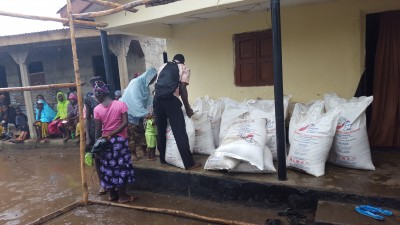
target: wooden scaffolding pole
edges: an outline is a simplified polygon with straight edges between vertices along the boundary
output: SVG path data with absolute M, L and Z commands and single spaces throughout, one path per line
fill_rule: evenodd
M 12 13 L 3 11 L 0 10 L 0 15 L 5 16 L 21 18 L 37 20 L 48 21 L 53 21 L 57 22 L 68 23 L 69 21 L 69 19 L 65 18 L 56 18 L 43 16 L 29 15 L 16 13 Z M 106 23 L 99 23 L 90 21 L 76 20 L 73 22 L 78 25 L 90 26 L 97 27 L 106 27 L 109 25 Z
M 100 0 L 82 0 L 88 2 L 89 2 L 100 5 L 104 6 L 108 6 L 114 8 L 116 8 L 122 6 L 122 4 L 106 1 Z M 131 8 L 133 9 L 128 9 L 125 11 L 131 11 L 129 12 L 135 13 L 139 10 L 137 9 Z
M 126 208 L 139 210 L 148 212 L 164 214 L 174 216 L 190 219 L 193 219 L 207 222 L 212 223 L 228 225 L 256 225 L 256 224 L 238 221 L 221 219 L 222 218 L 216 218 L 204 216 L 198 214 L 177 210 L 161 208 L 146 207 L 142 206 L 123 204 L 105 201 L 96 200 L 92 200 L 89 202 L 96 204 L 106 205 Z
M 85 127 L 83 116 L 83 108 L 82 89 L 80 85 L 77 85 L 78 105 L 79 109 L 80 137 L 80 162 L 81 176 L 83 192 L 83 202 L 86 206 L 88 203 L 88 188 L 86 180 L 86 175 L 84 158 L 85 152 L 85 131 L 84 127 Z M 78 60 L 77 52 L 76 47 L 75 33 L 74 20 L 72 13 L 71 0 L 67 0 L 67 9 L 69 20 L 70 32 L 71 40 L 71 44 L 73 56 L 73 62 L 75 77 L 75 83 L 77 84 L 81 83 Z
M 18 87 L 14 87 L 0 88 L 0 92 L 11 92 L 28 91 L 39 90 L 52 89 L 65 88 L 74 87 L 78 86 L 74 83 L 64 83 L 60 84 L 52 84 L 42 85 L 32 86 Z M 84 85 L 86 83 L 81 83 L 81 85 Z
M 67 206 L 55 211 L 40 218 L 30 223 L 27 224 L 29 225 L 36 225 L 43 224 L 57 217 L 69 212 L 82 205 L 82 203 L 83 202 L 79 201 L 77 202 L 76 202 Z
M 129 9 L 130 9 L 137 6 L 144 5 L 148 3 L 152 2 L 152 0 L 137 0 L 120 6 L 119 7 L 107 10 L 95 12 L 90 12 L 77 14 L 73 14 L 73 17 L 76 18 L 80 19 L 85 18 L 92 18 L 110 15 L 116 13 Z

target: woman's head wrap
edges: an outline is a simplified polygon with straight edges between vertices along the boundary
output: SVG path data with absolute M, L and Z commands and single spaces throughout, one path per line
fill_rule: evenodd
M 109 94 L 109 90 L 107 86 L 104 82 L 100 81 L 96 81 L 93 88 L 93 91 L 96 96 L 103 96 Z
M 71 92 L 68 97 L 69 100 L 77 100 L 77 94 L 75 92 Z

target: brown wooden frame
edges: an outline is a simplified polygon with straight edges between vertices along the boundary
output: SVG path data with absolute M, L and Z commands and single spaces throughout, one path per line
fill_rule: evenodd
M 273 60 L 272 47 L 272 34 L 271 30 L 265 30 L 239 34 L 235 34 L 233 38 L 235 53 L 235 85 L 238 86 L 245 87 L 260 86 L 273 85 L 273 66 L 272 58 Z

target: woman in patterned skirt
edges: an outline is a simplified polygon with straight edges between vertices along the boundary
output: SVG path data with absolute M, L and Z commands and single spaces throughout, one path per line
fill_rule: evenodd
M 128 117 L 127 113 L 128 109 L 124 102 L 112 100 L 109 95 L 109 91 L 105 83 L 101 81 L 97 81 L 93 89 L 95 96 L 100 104 L 94 108 L 94 116 L 96 131 L 95 138 L 104 137 L 111 143 L 111 147 L 101 152 L 95 156 L 100 158 L 100 183 L 103 188 L 109 190 L 110 194 L 109 200 L 124 203 L 133 201 L 138 197 L 126 195 L 126 184 L 134 182 L 134 172 L 131 160 L 131 153 L 128 147 L 127 133 Z

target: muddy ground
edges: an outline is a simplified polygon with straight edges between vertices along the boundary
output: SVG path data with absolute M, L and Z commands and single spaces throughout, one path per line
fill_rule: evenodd
M 79 153 L 77 148 L 70 149 L 42 149 L 20 150 L 0 150 L 0 207 L 0 224 L 12 225 L 17 224 L 25 224 L 74 202 L 82 198 L 79 159 Z M 263 209 L 245 206 L 239 204 L 215 202 L 163 194 L 152 193 L 150 189 L 148 192 L 142 192 L 130 193 L 138 195 L 139 199 L 132 204 L 150 207 L 177 209 L 212 217 L 249 222 L 263 225 L 266 219 L 278 218 L 288 225 L 286 218 L 277 216 L 279 210 L 283 209 L 284 205 L 271 209 Z M 108 206 L 93 205 L 85 207 L 80 207 L 47 223 L 50 224 L 164 224 L 191 224 L 210 224 L 205 222 L 164 215 Z M 96 196 L 98 182 L 92 168 L 87 168 L 88 183 L 91 199 L 107 200 L 106 196 Z M 307 212 L 310 222 L 313 218 L 313 212 Z

